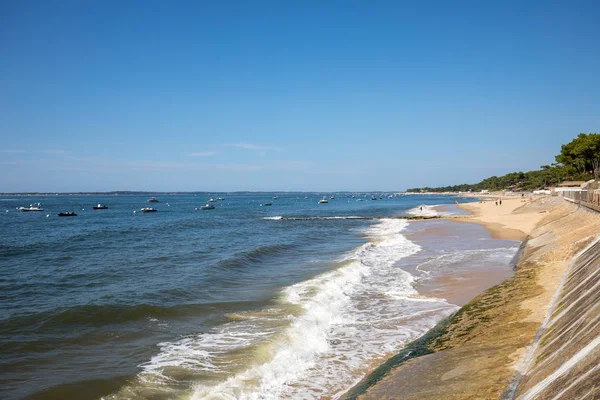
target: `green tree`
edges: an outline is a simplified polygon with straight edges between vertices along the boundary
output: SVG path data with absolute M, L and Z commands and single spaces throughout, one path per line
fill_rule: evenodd
M 556 156 L 556 161 L 562 165 L 574 167 L 580 175 L 585 175 L 592 171 L 594 175 L 594 179 L 599 180 L 600 158 L 600 134 L 596 133 L 580 133 L 574 140 L 562 146 L 560 154 Z
M 560 154 L 556 156 L 556 162 L 549 165 L 541 165 L 540 170 L 525 172 L 513 172 L 500 177 L 494 176 L 487 178 L 476 184 L 465 184 L 435 188 L 414 188 L 407 191 L 418 192 L 422 190 L 429 192 L 479 191 L 483 189 L 488 189 L 493 191 L 510 189 L 515 190 L 533 190 L 557 185 L 566 180 L 588 180 L 592 171 L 595 179 L 599 181 L 600 169 L 600 133 L 581 133 L 569 143 L 562 145 Z

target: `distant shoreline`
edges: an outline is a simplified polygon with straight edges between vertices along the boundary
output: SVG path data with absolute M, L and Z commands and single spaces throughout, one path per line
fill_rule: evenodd
M 122 195 L 175 195 L 198 194 L 275 194 L 311 194 L 334 193 L 344 194 L 363 193 L 379 193 L 400 194 L 405 195 L 409 193 L 393 191 L 281 191 L 275 190 L 273 191 L 168 191 L 164 192 L 158 191 L 120 191 L 98 192 L 12 192 L 0 193 L 0 196 L 75 196 Z

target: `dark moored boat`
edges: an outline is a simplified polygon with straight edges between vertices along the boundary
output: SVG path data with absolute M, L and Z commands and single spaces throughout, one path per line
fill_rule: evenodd
M 146 201 L 149 203 L 157 203 L 160 201 L 158 200 L 154 197 L 152 197 Z
M 73 212 L 62 212 L 57 214 L 59 215 L 57 216 L 62 217 L 72 217 L 77 216 L 77 214 Z
M 153 208 L 148 207 L 146 208 L 141 208 L 141 212 L 146 213 L 153 212 L 157 212 L 157 210 Z
M 108 206 L 99 203 L 95 206 L 93 206 L 94 211 L 95 210 L 108 209 Z

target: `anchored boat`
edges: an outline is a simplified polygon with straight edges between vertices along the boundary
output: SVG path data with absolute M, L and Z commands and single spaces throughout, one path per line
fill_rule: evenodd
M 22 212 L 36 212 L 43 211 L 45 210 L 41 207 L 41 203 L 36 203 L 38 204 L 30 204 L 29 207 L 19 207 L 18 210 Z

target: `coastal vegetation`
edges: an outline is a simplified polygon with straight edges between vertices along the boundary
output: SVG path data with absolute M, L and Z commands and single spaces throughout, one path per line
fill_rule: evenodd
M 593 178 L 597 180 L 600 168 L 600 133 L 582 133 L 570 142 L 561 146 L 561 151 L 555 158 L 556 162 L 549 165 L 542 165 L 539 170 L 524 172 L 512 172 L 502 176 L 493 176 L 474 184 L 463 184 L 433 188 L 429 187 L 407 189 L 407 192 L 462 192 L 487 190 L 494 191 L 504 190 L 523 191 L 542 189 L 556 185 L 567 180 L 586 181 Z

